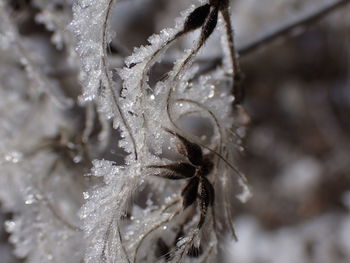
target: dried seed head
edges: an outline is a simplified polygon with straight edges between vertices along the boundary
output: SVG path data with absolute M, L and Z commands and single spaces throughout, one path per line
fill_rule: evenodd
M 184 34 L 191 31 L 196 29 L 202 26 L 204 23 L 208 15 L 210 10 L 210 6 L 209 4 L 205 4 L 205 5 L 199 7 L 194 10 L 187 18 L 185 22 L 184 28 L 181 34 Z

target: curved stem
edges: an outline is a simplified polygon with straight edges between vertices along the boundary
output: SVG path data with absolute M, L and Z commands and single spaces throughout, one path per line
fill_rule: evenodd
M 107 26 L 111 11 L 114 0 L 109 0 L 107 7 L 105 19 L 103 24 L 102 37 L 103 41 L 102 44 L 103 54 L 101 58 L 102 65 L 103 69 L 103 71 L 107 80 L 107 86 L 111 93 L 113 101 L 116 107 L 116 109 L 127 131 L 132 142 L 134 148 L 134 152 L 135 160 L 139 159 L 138 158 L 137 148 L 136 145 L 136 141 L 129 125 L 119 104 L 119 101 L 112 87 L 112 82 L 109 70 L 107 59 L 107 51 L 106 53 L 107 47 Z
M 139 85 L 143 91 L 143 87 L 145 82 L 145 78 L 150 69 L 151 68 L 149 68 L 152 63 L 159 53 L 162 51 L 175 40 L 176 40 L 177 36 L 176 34 L 175 36 L 167 41 L 162 47 L 158 49 L 153 53 L 151 57 L 146 63 L 142 72 L 142 76 L 140 80 Z
M 148 236 L 163 225 L 169 222 L 177 215 L 181 212 L 181 209 L 177 209 L 175 212 L 165 219 L 161 221 L 157 224 L 155 225 L 142 236 L 135 250 L 135 252 L 133 262 L 136 263 L 136 262 L 138 251 L 142 244 L 145 238 Z M 172 203 L 171 205 L 167 206 L 167 208 L 173 205 Z

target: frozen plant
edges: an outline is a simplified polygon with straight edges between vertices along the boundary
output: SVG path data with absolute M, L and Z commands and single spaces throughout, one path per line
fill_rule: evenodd
M 113 1 L 101 1 L 97 6 L 88 1 L 79 1 L 73 6 L 74 18 L 71 24 L 78 39 L 78 53 L 83 57 L 82 80 L 87 86 L 85 99 L 101 101 L 101 98 L 112 97 L 107 111 L 113 120 L 114 128 L 119 128 L 123 137 L 118 144 L 130 155 L 125 157 L 125 165 L 119 166 L 110 161 L 102 160 L 93 162 L 92 175 L 104 178 L 104 185 L 90 191 L 88 200 L 81 212 L 86 236 L 89 242 L 85 258 L 85 262 L 154 262 L 161 261 L 182 262 L 189 257 L 197 257 L 199 261 L 214 261 L 227 229 L 231 229 L 231 236 L 236 237 L 232 225 L 232 190 L 238 176 L 240 184 L 247 190 L 246 179 L 233 165 L 236 139 L 232 114 L 232 106 L 239 103 L 232 93 L 239 88 L 237 84 L 240 74 L 235 52 L 228 10 L 228 1 L 210 1 L 201 5 L 191 6 L 176 21 L 175 27 L 165 29 L 148 39 L 149 44 L 135 49 L 132 55 L 125 59 L 126 66 L 118 71 L 123 83 L 120 93 L 116 93 L 107 64 L 105 51 L 109 40 L 108 21 Z M 198 67 L 190 67 L 194 57 L 216 28 L 219 20 L 218 28 L 223 32 L 222 42 L 223 48 L 228 56 L 227 62 L 209 74 L 198 74 Z M 151 86 L 149 82 L 150 71 L 155 62 L 160 61 L 171 44 L 182 36 L 198 29 L 200 31 L 198 41 L 175 62 L 172 70 L 168 72 L 166 77 Z M 206 141 L 192 135 L 181 126 L 181 121 L 198 117 L 211 124 L 213 135 Z M 188 181 L 185 187 L 180 191 L 181 184 L 168 183 L 166 179 L 184 179 Z M 168 147 L 174 153 L 176 148 L 180 155 L 165 158 L 163 148 Z M 92 23 L 88 19 L 92 14 L 97 14 Z M 245 199 L 250 193 L 244 192 L 241 199 Z M 218 20 L 219 13 L 223 19 Z M 146 192 L 140 189 L 151 189 Z
M 244 96 L 238 53 L 245 54 L 256 47 L 277 37 L 279 33 L 292 31 L 295 23 L 242 48 L 236 48 L 229 0 L 177 1 L 187 7 L 175 21 L 174 25 L 150 36 L 147 43 L 130 51 L 123 43 L 123 38 L 113 31 L 113 19 L 119 7 L 125 4 L 145 6 L 145 13 L 155 7 L 155 3 L 167 4 L 160 0 L 131 0 L 127 1 L 107 0 L 50 0 L 12 1 L 0 0 L 0 98 L 0 134 L 0 197 L 2 213 L 6 213 L 5 228 L 14 247 L 14 255 L 28 263 L 53 262 L 119 263 L 164 262 L 221 262 L 227 240 L 237 240 L 233 224 L 234 201 L 236 197 L 244 203 L 251 195 L 247 180 L 237 167 L 235 154 L 242 149 L 241 140 L 248 118 L 242 105 Z M 159 62 L 164 67 L 158 72 Z M 215 57 L 221 51 L 220 58 Z
M 236 237 L 232 225 L 232 191 L 238 179 L 244 190 L 241 199 L 248 197 L 246 180 L 232 164 L 239 139 L 234 130 L 233 106 L 239 107 L 232 89 L 238 89 L 239 66 L 236 58 L 232 30 L 228 13 L 228 1 L 213 1 L 191 5 L 176 21 L 175 26 L 150 37 L 148 45 L 138 48 L 126 59 L 119 55 L 115 56 L 118 66 L 125 59 L 125 67 L 111 68 L 107 51 L 114 36 L 108 26 L 115 1 L 77 1 L 73 4 L 69 1 L 46 2 L 37 0 L 30 4 L 37 9 L 21 9 L 23 3 L 16 4 L 1 0 L 1 47 L 3 51 L 1 93 L 7 99 L 1 102 L 2 130 L 1 152 L 2 156 L 1 197 L 3 211 L 14 214 L 5 224 L 15 248 L 15 255 L 29 262 L 81 262 L 145 262 L 168 261 L 179 262 L 194 257 L 199 261 L 212 261 L 218 254 L 226 229 L 231 229 L 231 236 Z M 192 64 L 196 55 L 214 31 L 222 31 L 222 43 L 227 59 L 224 64 L 207 74 Z M 163 58 L 168 48 L 185 35 L 195 36 L 199 32 L 198 39 L 190 49 L 178 53 L 177 61 L 165 77 L 151 85 L 149 80 L 153 66 Z M 49 47 L 43 39 L 25 33 L 23 20 L 34 11 L 35 22 L 44 24 L 46 29 L 53 32 L 51 40 L 57 49 L 66 52 L 66 61 L 60 60 Z M 67 68 L 74 72 L 79 68 L 82 91 L 59 78 Z M 71 31 L 75 36 L 75 49 L 80 61 L 73 52 L 73 35 L 63 26 L 68 24 L 70 7 L 72 11 Z M 201 134 L 193 135 L 190 122 L 207 127 Z M 176 182 L 167 179 L 185 179 Z M 9 113 L 6 108 L 15 109 Z M 16 12 L 25 16 L 15 16 Z

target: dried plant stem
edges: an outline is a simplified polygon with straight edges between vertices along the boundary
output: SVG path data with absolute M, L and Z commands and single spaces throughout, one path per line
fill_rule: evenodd
M 332 3 L 327 4 L 315 11 L 309 13 L 299 18 L 276 29 L 275 31 L 264 34 L 260 37 L 252 41 L 246 45 L 238 48 L 238 53 L 243 56 L 250 54 L 264 46 L 269 44 L 278 38 L 282 37 L 291 33 L 297 28 L 304 27 L 313 24 L 317 22 L 339 8 L 344 6 L 350 2 L 350 0 L 339 0 Z
M 110 90 L 112 97 L 114 103 L 117 111 L 121 119 L 124 126 L 128 133 L 133 145 L 134 151 L 135 160 L 139 159 L 138 158 L 138 154 L 137 151 L 136 142 L 130 126 L 127 121 L 121 108 L 119 104 L 119 100 L 116 95 L 113 89 L 111 77 L 109 68 L 107 60 L 107 50 L 108 44 L 107 37 L 108 23 L 112 7 L 115 0 L 110 0 L 108 3 L 106 13 L 103 24 L 102 37 L 103 40 L 102 43 L 103 54 L 101 58 L 101 61 L 104 73 L 107 80 L 107 88 Z
M 297 29 L 312 25 L 318 22 L 322 19 L 326 17 L 330 14 L 349 3 L 350 3 L 350 0 L 338 0 L 333 3 L 327 4 L 315 11 L 309 13 L 305 15 L 301 16 L 293 21 L 285 24 L 279 27 L 272 32 L 264 33 L 259 37 L 242 46 L 238 46 L 236 49 L 237 53 L 242 57 L 250 55 L 258 50 L 271 44 L 277 39 L 282 38 L 291 33 L 296 29 Z M 218 57 L 204 63 L 203 69 L 198 72 L 193 78 L 194 79 L 203 74 L 210 72 L 217 67 L 222 64 L 222 57 Z M 305 31 L 306 30 L 302 30 L 301 33 Z
M 131 262 L 129 258 L 129 256 L 125 247 L 124 244 L 122 236 L 120 229 L 120 227 L 118 223 L 117 224 L 118 237 L 121 243 L 121 245 L 123 252 L 125 255 L 128 263 L 132 263 Z
M 144 234 L 143 235 L 140 240 L 136 247 L 133 262 L 135 263 L 137 259 L 137 257 L 138 251 L 142 244 L 142 243 L 146 237 L 157 229 L 164 224 L 171 221 L 173 218 L 181 212 L 181 209 L 177 209 L 176 211 L 167 218 L 160 222 Z M 176 204 L 180 202 L 180 199 L 175 199 L 166 206 L 161 210 L 161 213 L 163 213 L 168 209 Z
M 148 236 L 163 225 L 169 222 L 182 211 L 182 208 L 178 208 L 175 212 L 173 212 L 170 216 L 159 222 L 148 231 L 144 234 L 142 235 L 140 240 L 135 250 L 134 258 L 133 262 L 135 263 L 137 259 L 137 257 L 138 251 L 146 237 Z M 167 206 L 167 208 L 173 205 L 175 204 L 171 204 Z
M 229 11 L 226 7 L 225 9 L 221 11 L 222 16 L 224 21 L 229 50 L 232 64 L 233 76 L 233 94 L 235 99 L 234 101 L 234 105 L 239 104 L 242 102 L 244 94 L 242 88 L 241 84 L 242 80 L 242 75 L 239 63 L 235 46 L 234 36 L 234 32 L 232 27 L 231 22 Z
M 152 54 L 150 58 L 146 63 L 144 66 L 144 70 L 142 72 L 142 76 L 140 80 L 139 85 L 143 92 L 144 84 L 146 83 L 145 79 L 147 75 L 147 74 L 150 70 L 150 67 L 155 58 L 156 58 L 161 51 L 162 51 L 168 46 L 175 40 L 176 40 L 177 36 L 177 35 L 167 41 L 162 47 L 158 49 Z M 151 92 L 154 92 L 152 91 L 154 90 L 150 89 Z
M 229 202 L 227 194 L 225 194 L 224 197 L 225 200 L 224 205 L 224 214 L 226 218 L 226 220 L 228 224 L 229 229 L 235 241 L 239 241 L 238 240 L 235 229 L 234 228 L 232 224 L 231 219 L 233 218 L 232 215 L 230 208 L 228 204 L 229 204 Z
M 115 218 L 112 218 L 112 219 L 109 224 L 108 228 L 105 234 L 105 238 L 103 247 L 101 255 L 101 259 L 105 262 L 107 261 L 107 257 L 106 253 L 108 244 L 108 238 L 112 229 L 112 225 Z M 117 227 L 116 231 L 118 232 L 118 238 L 120 242 L 121 247 L 126 258 L 128 263 L 131 263 L 125 247 L 123 241 L 122 236 L 120 231 L 120 227 L 118 223 L 117 222 Z

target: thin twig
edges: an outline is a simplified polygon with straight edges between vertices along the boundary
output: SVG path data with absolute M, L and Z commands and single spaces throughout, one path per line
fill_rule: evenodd
M 303 27 L 313 24 L 317 22 L 337 9 L 348 4 L 350 0 L 339 0 L 332 3 L 327 4 L 315 11 L 309 13 L 299 18 L 280 27 L 273 31 L 263 35 L 252 41 L 246 45 L 238 48 L 238 53 L 243 56 L 250 54 L 260 48 L 269 44 L 278 38 L 289 34 L 293 32 L 296 28 Z
M 239 63 L 237 55 L 236 47 L 235 43 L 234 34 L 233 28 L 232 28 L 230 16 L 228 8 L 223 9 L 221 12 L 224 22 L 226 33 L 229 51 L 230 52 L 233 74 L 233 94 L 235 99 L 233 103 L 236 105 L 240 104 L 243 100 L 244 92 L 242 88 L 242 74 Z
M 265 47 L 272 43 L 277 39 L 285 36 L 292 33 L 295 29 L 299 28 L 301 29 L 314 24 L 318 22 L 341 7 L 345 6 L 346 4 L 350 3 L 350 0 L 338 0 L 333 3 L 327 4 L 315 11 L 309 13 L 291 22 L 287 23 L 272 31 L 263 34 L 256 39 L 249 42 L 249 43 L 239 47 L 237 47 L 237 53 L 242 57 L 249 55 L 253 53 L 263 47 Z M 203 74 L 207 73 L 211 71 L 222 64 L 222 56 L 213 59 L 205 63 L 202 68 L 191 80 L 195 79 Z M 302 30 L 299 34 L 305 31 L 306 30 Z

